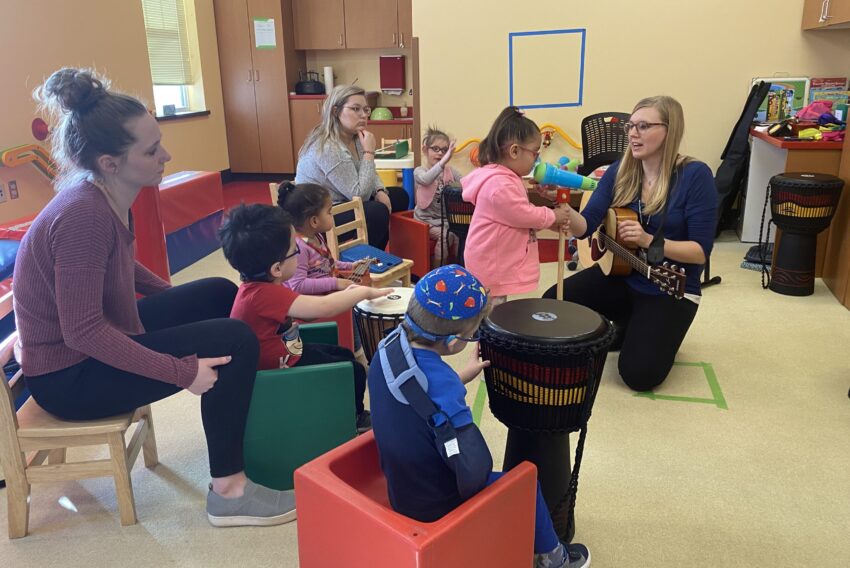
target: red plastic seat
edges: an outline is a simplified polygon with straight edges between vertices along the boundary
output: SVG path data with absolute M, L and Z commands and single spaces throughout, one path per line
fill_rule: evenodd
M 297 469 L 294 475 L 298 517 L 299 560 L 301 568 L 321 568 L 331 566 L 345 566 L 349 568 L 371 568 L 377 566 L 400 568 L 467 568 L 471 566 L 486 566 L 490 568 L 512 568 L 532 566 L 536 484 L 536 467 L 528 462 L 521 463 L 499 480 L 435 523 L 422 523 L 396 513 L 389 505 L 385 478 L 381 472 L 374 434 L 370 432 L 338 447 Z
M 437 241 L 429 238 L 429 225 L 413 218 L 414 210 L 393 213 L 390 217 L 390 229 L 389 252 L 399 257 L 413 260 L 412 274 L 420 278 L 430 271 L 431 257 Z

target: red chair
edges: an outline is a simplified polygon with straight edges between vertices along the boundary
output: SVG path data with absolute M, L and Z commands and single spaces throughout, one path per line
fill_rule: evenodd
M 431 257 L 437 241 L 429 238 L 429 225 L 413 218 L 414 210 L 392 213 L 390 220 L 390 229 L 389 252 L 399 257 L 412 260 L 414 264 L 411 270 L 412 274 L 420 278 L 430 271 Z
M 348 349 L 354 352 L 353 325 L 353 318 L 351 310 L 345 310 L 333 317 L 327 318 L 317 318 L 304 323 L 313 323 L 334 322 L 337 324 L 338 332 L 339 345 Z
M 528 462 L 521 463 L 499 480 L 435 523 L 421 523 L 394 512 L 388 502 L 386 482 L 381 470 L 373 433 L 369 432 L 336 448 L 297 469 L 294 475 L 298 517 L 298 540 L 300 567 L 317 568 L 340 565 L 350 568 L 371 568 L 375 566 L 391 566 L 395 568 L 467 568 L 471 566 L 486 566 L 490 568 L 511 568 L 532 566 L 533 550 L 536 482 L 536 467 Z

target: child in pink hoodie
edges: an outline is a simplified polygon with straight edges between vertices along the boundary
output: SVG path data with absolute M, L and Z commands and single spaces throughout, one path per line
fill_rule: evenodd
M 465 248 L 465 265 L 490 291 L 493 302 L 503 302 L 507 295 L 533 291 L 538 285 L 540 271 L 536 231 L 546 228 L 556 230 L 567 222 L 567 210 L 561 207 L 554 209 L 535 206 L 530 203 L 521 176 L 530 172 L 540 153 L 541 135 L 536 124 L 515 107 L 507 107 L 500 114 L 479 146 L 480 167 L 463 178 L 463 199 L 475 205 Z

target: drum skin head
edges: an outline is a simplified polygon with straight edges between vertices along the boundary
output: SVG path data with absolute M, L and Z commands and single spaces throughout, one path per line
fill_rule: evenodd
M 532 343 L 568 343 L 589 340 L 602 336 L 609 325 L 597 312 L 579 304 L 551 299 L 521 299 L 507 302 L 495 307 L 490 315 L 482 324 L 499 333 Z
M 394 288 L 390 294 L 384 297 L 372 300 L 363 300 L 358 303 L 356 307 L 363 312 L 370 314 L 393 315 L 402 316 L 406 313 L 410 300 L 413 295 L 413 288 Z

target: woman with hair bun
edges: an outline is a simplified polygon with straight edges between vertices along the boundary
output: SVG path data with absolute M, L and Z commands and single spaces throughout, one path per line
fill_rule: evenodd
M 67 420 L 91 420 L 124 413 L 185 390 L 200 396 L 212 481 L 207 499 L 208 520 L 215 526 L 280 524 L 295 519 L 294 493 L 275 491 L 255 484 L 244 475 L 243 437 L 258 359 L 258 340 L 245 323 L 228 318 L 238 288 L 231 281 L 215 277 L 172 287 L 134 260 L 134 235 L 130 207 L 143 186 L 158 186 L 170 156 L 163 146 L 157 122 L 138 99 L 109 90 L 109 84 L 88 70 L 64 68 L 54 73 L 33 95 L 57 122 L 52 134 L 52 151 L 60 169 L 56 195 L 38 215 L 21 243 L 13 278 L 14 305 L 19 336 L 19 359 L 28 388 L 37 403 L 51 414 Z

